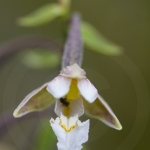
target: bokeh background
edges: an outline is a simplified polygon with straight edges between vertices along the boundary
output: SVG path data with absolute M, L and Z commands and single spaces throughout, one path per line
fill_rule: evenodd
M 83 19 L 89 22 L 94 26 L 106 37 L 124 48 L 124 54 L 120 56 L 107 56 L 96 53 L 85 47 L 83 62 L 83 68 L 86 70 L 88 78 L 92 81 L 99 91 L 99 92 L 109 104 L 119 119 L 123 127 L 123 130 L 119 131 L 110 128 L 97 120 L 91 119 L 91 127 L 89 135 L 89 141 L 84 145 L 86 150 L 142 150 L 140 149 L 149 150 L 150 148 L 150 127 L 149 111 L 150 109 L 149 95 L 150 83 L 150 71 L 149 67 L 150 61 L 150 18 L 150 0 L 95 0 L 72 0 L 71 11 L 79 11 Z M 60 65 L 54 68 L 39 70 L 41 69 L 32 69 L 27 67 L 21 63 L 21 59 L 25 56 L 19 53 L 0 65 L 0 118 L 3 123 L 7 122 L 7 115 L 15 109 L 21 101 L 29 92 L 43 84 L 45 82 L 50 80 L 58 74 L 60 69 Z M 28 117 L 20 119 L 16 119 L 13 123 L 9 122 L 1 129 L 0 138 L 0 150 L 39 150 L 56 149 L 56 139 L 51 130 L 48 122 L 51 117 L 56 117 L 52 110 L 53 106 L 48 111 L 52 113 L 37 113 Z M 7 41 L 24 36 L 33 35 L 40 35 L 51 38 L 59 42 L 64 43 L 64 38 L 59 19 L 57 19 L 52 23 L 37 27 L 27 28 L 18 26 L 16 22 L 17 19 L 29 13 L 45 4 L 56 1 L 48 0 L 39 1 L 41 0 L 12 0 L 14 1 L 7 0 L 1 1 L 0 8 L 0 44 L 6 43 Z M 83 121 L 89 118 L 84 116 L 80 119 Z M 40 145 L 50 145 L 44 148 Z

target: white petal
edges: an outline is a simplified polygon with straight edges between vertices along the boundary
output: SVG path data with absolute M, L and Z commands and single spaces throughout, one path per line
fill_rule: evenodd
M 79 79 L 78 82 L 78 87 L 81 94 L 85 99 L 86 100 L 90 103 L 94 102 L 95 100 L 98 96 L 98 91 L 97 90 L 91 82 L 86 78 L 84 79 Z
M 89 120 L 86 121 L 82 123 L 79 121 L 75 129 L 68 133 L 67 138 L 66 146 L 68 149 L 66 150 L 81 150 L 82 148 L 82 144 L 86 142 L 87 142 L 88 138 L 89 128 Z
M 59 99 L 56 101 L 55 108 L 55 113 L 58 114 L 56 115 L 60 117 L 61 113 L 63 113 L 65 109 L 69 109 L 70 112 L 68 113 L 71 114 L 67 117 L 74 116 L 77 114 L 78 114 L 78 117 L 82 116 L 84 113 L 84 109 L 83 102 L 81 97 L 77 98 L 79 99 L 73 100 L 70 101 L 68 106 L 66 106 L 62 103 L 61 102 Z
M 65 132 L 65 130 L 61 127 L 59 118 L 56 118 L 56 120 L 52 119 L 51 118 L 50 123 L 52 127 L 52 128 L 56 135 L 57 136 L 58 142 L 57 144 L 58 150 L 81 150 L 82 148 L 82 144 L 86 142 L 88 140 L 89 124 L 89 120 L 86 121 L 82 123 L 79 120 L 75 128 L 69 132 Z
M 85 78 L 86 73 L 85 72 L 83 69 L 81 69 L 76 63 L 70 66 L 68 66 L 61 71 L 60 74 L 61 75 L 65 77 L 74 78 L 81 78 L 79 79 L 84 78 Z
M 55 134 L 56 135 L 59 142 L 57 144 L 58 150 L 65 150 L 65 146 L 66 138 L 67 137 L 66 134 L 65 130 L 60 126 L 60 118 L 57 117 L 55 121 L 52 117 L 51 119 L 50 122 L 50 124 Z
M 53 95 L 56 99 L 60 98 L 64 96 L 68 93 L 71 82 L 71 79 L 64 77 L 63 77 L 59 75 L 60 76 L 55 77 L 48 85 L 47 87 L 47 91 Z

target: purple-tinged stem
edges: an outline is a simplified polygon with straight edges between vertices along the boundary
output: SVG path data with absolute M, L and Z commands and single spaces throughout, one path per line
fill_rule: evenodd
M 54 50 L 54 51 L 59 53 L 62 52 L 62 46 L 56 42 L 55 42 L 49 38 L 37 36 L 29 36 L 27 37 L 21 37 L 12 41 L 8 42 L 7 42 L 4 44 L 0 46 L 0 65 L 2 65 L 2 63 L 6 61 L 18 52 L 20 52 L 29 48 L 44 48 L 50 50 Z
M 70 28 L 67 40 L 65 45 L 64 50 L 62 61 L 62 68 L 66 68 L 65 67 L 73 64 L 76 63 L 80 66 L 81 66 L 83 53 L 83 45 L 81 36 L 80 27 L 80 18 L 78 14 L 74 14 L 72 17 L 71 21 Z

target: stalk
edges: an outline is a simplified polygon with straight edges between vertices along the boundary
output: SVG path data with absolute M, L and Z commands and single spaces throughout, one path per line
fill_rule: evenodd
M 76 63 L 80 66 L 81 66 L 83 54 L 83 45 L 81 36 L 80 27 L 80 16 L 78 14 L 74 14 L 72 17 L 71 21 L 70 26 L 68 37 L 66 41 L 62 58 L 62 68 L 66 68 L 64 67 L 72 65 L 75 63 Z

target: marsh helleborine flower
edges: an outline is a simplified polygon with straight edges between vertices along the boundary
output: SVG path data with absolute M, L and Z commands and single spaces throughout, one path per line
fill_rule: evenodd
M 82 122 L 78 118 L 84 114 L 84 108 L 86 114 L 92 117 L 100 120 L 109 126 L 116 129 L 121 130 L 122 126 L 113 112 L 108 105 L 98 93 L 97 89 L 94 86 L 86 77 L 86 74 L 84 70 L 80 68 L 78 64 L 81 64 L 82 54 L 82 45 L 81 38 L 79 30 L 79 17 L 75 15 L 73 18 L 68 40 L 65 49 L 62 66 L 63 69 L 61 70 L 60 74 L 51 81 L 45 84 L 39 88 L 35 90 L 25 97 L 24 99 L 14 112 L 14 117 L 20 117 L 30 112 L 36 111 L 40 111 L 46 108 L 52 104 L 56 99 L 55 108 L 55 112 L 58 116 L 55 120 L 51 118 L 50 123 L 57 137 L 58 141 L 57 146 L 59 150 L 79 150 L 82 148 L 82 144 L 88 140 L 89 124 L 89 120 Z M 72 63 L 77 62 L 79 63 Z
M 44 109 L 52 103 L 54 99 L 56 99 L 55 110 L 56 115 L 57 114 L 58 118 L 50 120 L 50 123 L 59 141 L 57 145 L 59 150 L 68 150 L 70 149 L 75 150 L 79 150 L 83 147 L 80 145 L 88 140 L 89 120 L 82 123 L 78 118 L 84 114 L 84 107 L 87 114 L 95 118 L 99 119 L 105 123 L 109 126 L 114 128 L 120 130 L 122 129 L 121 125 L 116 117 L 106 102 L 101 98 L 93 84 L 86 78 L 86 74 L 84 70 L 80 68 L 76 63 L 72 65 L 67 67 L 62 70 L 58 76 L 54 78 L 51 82 L 45 84 L 41 87 L 34 91 L 26 97 L 14 112 L 14 117 L 20 117 L 30 112 Z

